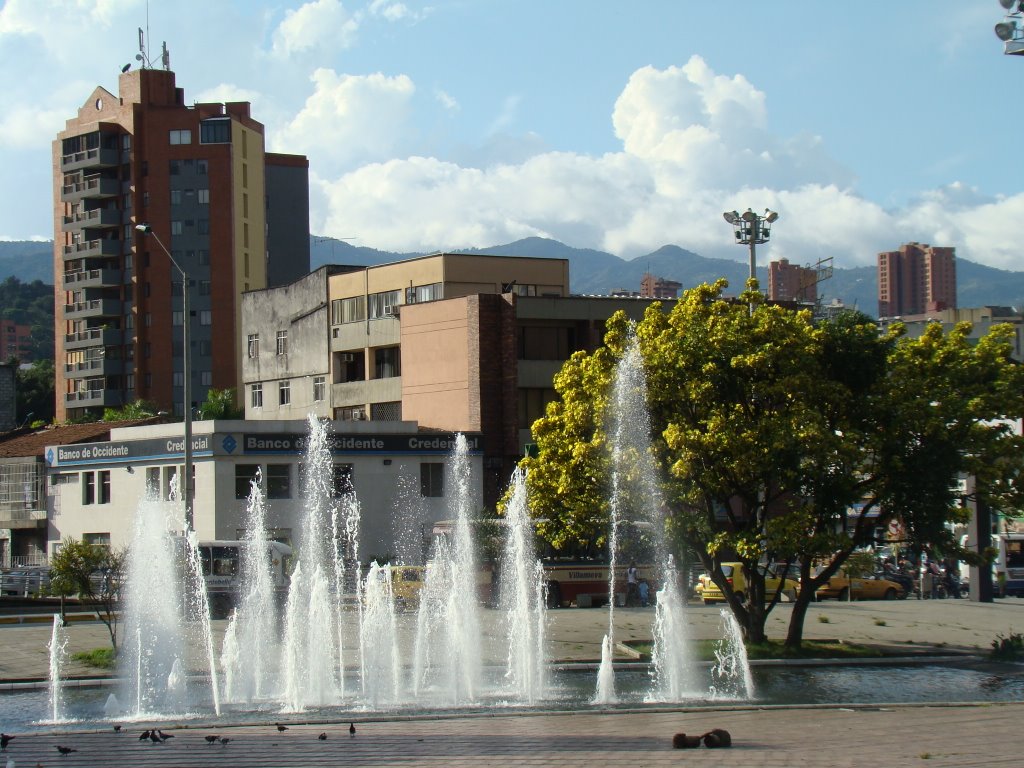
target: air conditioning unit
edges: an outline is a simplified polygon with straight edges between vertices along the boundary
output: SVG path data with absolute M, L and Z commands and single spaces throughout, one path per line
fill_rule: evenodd
M 339 357 L 340 361 L 344 363 L 349 363 L 354 362 L 356 356 L 352 353 L 341 353 Z

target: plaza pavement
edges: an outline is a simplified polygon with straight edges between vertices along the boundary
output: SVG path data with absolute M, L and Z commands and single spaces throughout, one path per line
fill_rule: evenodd
M 1021 763 L 1023 747 L 1019 736 L 1024 703 L 973 705 L 900 705 L 788 707 L 753 706 L 604 712 L 504 714 L 497 710 L 440 717 L 388 717 L 370 713 L 356 718 L 357 736 L 349 738 L 348 723 L 290 722 L 288 730 L 279 733 L 272 724 L 214 728 L 181 724 L 161 725 L 175 737 L 160 745 L 137 740 L 138 725 L 117 734 L 110 729 L 71 733 L 18 733 L 3 755 L 18 766 L 411 766 L 615 766 L 708 765 L 730 763 L 745 766 L 995 766 Z M 899 648 L 909 656 L 927 651 L 983 653 L 997 636 L 1024 631 L 1024 601 L 1011 598 L 984 605 L 963 600 L 836 603 L 831 601 L 810 606 L 805 637 L 838 638 Z M 549 638 L 553 657 L 561 662 L 596 660 L 608 619 L 606 610 L 565 609 L 550 613 Z M 49 624 L 0 625 L 0 681 L 45 678 Z M 732 732 L 734 746 L 730 751 L 672 749 L 672 734 L 682 732 L 696 734 L 720 727 Z M 616 640 L 649 638 L 651 609 L 616 609 Z M 71 652 L 106 645 L 106 629 L 98 623 L 72 623 L 67 630 Z M 718 637 L 720 619 L 718 608 L 692 605 L 688 613 L 694 639 Z M 484 654 L 489 660 L 499 651 L 502 631 L 493 612 L 484 611 Z M 779 605 L 769 621 L 769 637 L 783 637 L 790 606 Z M 207 744 L 203 737 L 216 734 L 231 739 L 227 744 Z M 56 745 L 70 746 L 78 751 L 59 755 Z M 407 616 L 401 631 L 409 632 Z

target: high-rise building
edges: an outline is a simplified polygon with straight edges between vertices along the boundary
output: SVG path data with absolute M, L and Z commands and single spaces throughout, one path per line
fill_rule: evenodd
M 807 303 L 815 303 L 817 299 L 818 272 L 816 268 L 790 264 L 787 259 L 780 259 L 769 263 L 768 299 L 772 301 L 795 301 Z
M 911 315 L 957 308 L 955 247 L 938 247 L 912 242 L 902 245 L 898 250 L 878 253 L 878 313 L 880 318 Z
M 5 361 L 11 357 L 16 357 L 22 363 L 30 362 L 34 357 L 32 349 L 32 329 L 30 325 L 19 324 L 9 320 L 0 320 L 0 361 Z
M 309 271 L 308 198 L 308 162 L 305 157 L 266 153 L 263 125 L 251 118 L 248 102 L 187 104 L 170 70 L 145 68 L 120 74 L 118 96 L 98 86 L 53 142 L 55 313 L 57 417 L 58 421 L 143 399 L 178 415 L 184 412 L 183 324 L 189 321 L 193 405 L 204 401 L 209 388 L 240 388 L 241 343 L 236 332 L 243 292 L 289 282 Z M 181 274 L 166 256 L 161 242 L 189 276 L 190 318 L 184 318 Z M 135 224 L 148 223 L 157 239 L 136 232 Z
M 677 299 L 683 283 L 656 276 L 650 273 L 646 273 L 642 276 L 640 298 L 669 299 Z

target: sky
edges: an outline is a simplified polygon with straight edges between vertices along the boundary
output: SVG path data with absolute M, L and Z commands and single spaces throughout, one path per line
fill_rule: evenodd
M 6 182 L 0 186 L 0 239 L 52 239 L 51 141 L 99 84 L 116 94 L 120 67 L 136 62 L 140 26 L 154 62 L 164 41 L 186 102 L 251 101 L 253 117 L 265 125 L 268 150 L 308 155 L 310 166 L 310 231 L 315 235 L 352 238 L 352 244 L 391 251 L 424 252 L 497 245 L 536 235 L 633 259 L 671 243 L 711 257 L 747 260 L 721 212 L 777 210 L 770 243 L 758 248 L 759 264 L 782 258 L 806 265 L 831 256 L 836 267 L 874 265 L 877 253 L 911 241 L 956 247 L 958 257 L 1004 269 L 1023 270 L 1020 230 L 1024 225 L 1024 190 L 1012 164 L 1018 145 L 1013 133 L 1024 121 L 1024 57 L 1005 56 L 992 27 L 1004 19 L 999 0 L 867 0 L 842 3 L 802 0 L 761 3 L 659 0 L 159 0 L 6 0 L 0 7 L 0 158 Z

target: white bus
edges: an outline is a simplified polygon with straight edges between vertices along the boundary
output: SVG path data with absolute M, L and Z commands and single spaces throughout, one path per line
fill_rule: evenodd
M 212 616 L 217 617 L 226 616 L 235 604 L 241 587 L 240 555 L 247 542 L 236 540 L 199 541 L 198 548 Z M 275 589 L 282 601 L 286 596 L 290 580 L 290 562 L 293 548 L 278 541 L 269 541 L 271 572 Z

